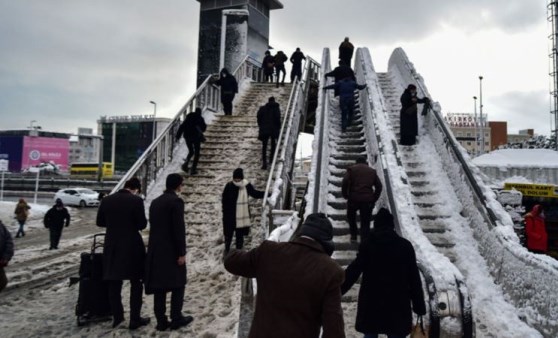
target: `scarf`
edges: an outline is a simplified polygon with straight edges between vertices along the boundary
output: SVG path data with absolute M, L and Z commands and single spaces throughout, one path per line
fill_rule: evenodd
M 250 222 L 250 218 L 248 200 L 248 195 L 246 187 L 249 183 L 246 179 L 241 180 L 243 181 L 237 182 L 232 183 L 239 188 L 239 191 L 236 206 L 236 228 L 245 228 L 250 227 L 251 223 Z

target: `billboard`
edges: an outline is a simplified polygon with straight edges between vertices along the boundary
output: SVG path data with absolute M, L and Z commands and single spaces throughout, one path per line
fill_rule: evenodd
M 23 136 L 22 170 L 27 169 L 30 167 L 38 165 L 45 162 L 52 162 L 59 166 L 61 171 L 67 171 L 68 167 L 69 151 L 70 147 L 69 143 L 69 139 L 56 138 Z

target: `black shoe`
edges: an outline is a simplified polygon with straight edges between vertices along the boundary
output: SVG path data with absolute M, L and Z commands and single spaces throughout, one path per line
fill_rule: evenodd
M 22 232 L 22 236 L 25 237 L 25 232 Z
M 124 320 L 124 318 L 122 317 L 114 317 L 113 319 L 112 328 L 115 328 L 121 324 Z
M 196 169 L 192 168 L 191 172 L 190 170 L 190 175 L 196 175 L 198 173 Z
M 170 324 L 167 319 L 166 321 L 160 322 L 156 325 L 156 330 L 159 331 L 163 331 L 167 330 L 170 326 Z
M 145 318 L 141 317 L 138 319 L 134 320 L 130 320 L 129 327 L 130 330 L 134 330 L 142 326 L 144 326 L 150 323 L 150 318 Z
M 261 169 L 266 170 L 267 170 L 267 164 L 263 164 L 261 168 Z
M 183 316 L 176 320 L 172 320 L 170 324 L 170 326 L 171 330 L 175 330 L 188 325 L 189 324 L 193 321 L 193 317 L 191 316 Z
M 14 237 L 16 238 L 20 238 L 21 236 L 19 234 Z
M 189 167 L 188 164 L 189 163 L 184 163 L 181 167 L 181 168 L 184 172 L 188 172 Z

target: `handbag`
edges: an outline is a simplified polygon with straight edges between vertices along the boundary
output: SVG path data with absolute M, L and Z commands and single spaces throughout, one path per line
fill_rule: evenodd
M 416 323 L 413 328 L 410 335 L 411 338 L 427 338 L 428 336 L 428 328 L 425 328 L 423 322 L 423 317 L 419 316 Z

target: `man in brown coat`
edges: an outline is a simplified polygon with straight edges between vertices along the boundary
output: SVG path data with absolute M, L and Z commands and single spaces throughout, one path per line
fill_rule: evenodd
M 351 241 L 357 241 L 356 211 L 358 210 L 360 214 L 360 229 L 361 241 L 367 238 L 370 232 L 370 223 L 373 210 L 376 202 L 380 197 L 382 189 L 382 185 L 375 170 L 366 164 L 367 161 L 365 157 L 360 157 L 356 160 L 356 164 L 348 168 L 342 182 L 342 194 L 344 198 L 348 200 L 347 207 L 347 217 L 350 229 L 351 237 Z
M 309 215 L 302 226 L 300 236 L 291 242 L 280 243 L 265 241 L 258 247 L 248 252 L 237 250 L 231 252 L 225 259 L 225 268 L 231 273 L 249 278 L 256 278 L 258 289 L 255 312 L 250 332 L 249 338 L 318 338 L 323 327 L 323 338 L 345 338 L 340 286 L 344 280 L 344 271 L 330 256 L 334 252 L 333 237 L 333 226 L 324 214 L 319 213 Z

